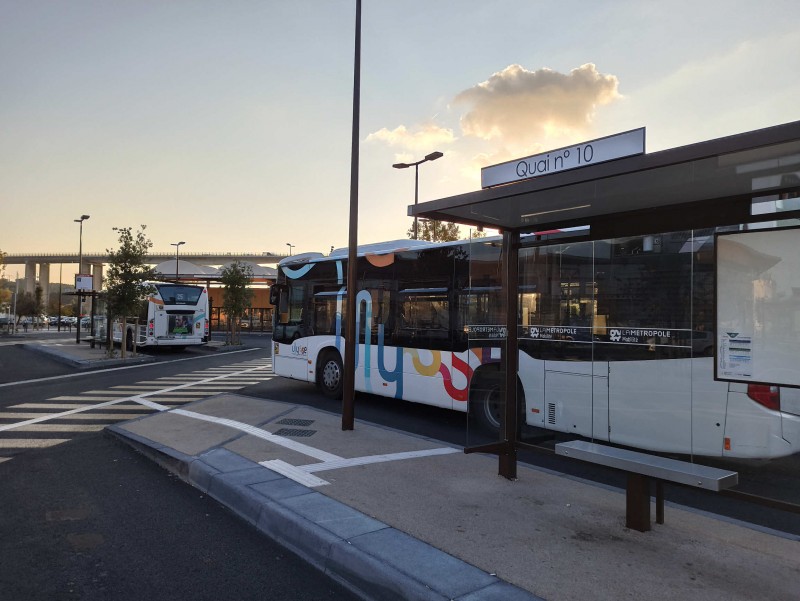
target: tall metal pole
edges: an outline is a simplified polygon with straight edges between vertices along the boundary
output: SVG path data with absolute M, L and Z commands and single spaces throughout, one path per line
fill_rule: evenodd
M 78 275 L 81 275 L 82 269 L 82 223 L 91 216 L 82 214 L 81 218 L 73 221 L 79 222 L 79 248 Z M 78 311 L 76 333 L 76 343 L 80 343 L 81 313 L 82 293 L 76 290 L 77 294 L 77 301 Z
M 356 319 L 357 269 L 358 217 L 359 140 L 360 100 L 360 65 L 361 43 L 361 0 L 356 0 L 355 46 L 354 67 L 353 112 L 351 158 L 351 179 L 349 237 L 347 281 L 345 354 L 343 381 L 342 430 L 354 430 L 355 363 L 355 349 L 358 342 L 355 325 Z
M 418 201 L 418 177 L 419 163 L 415 163 L 415 199 L 414 203 L 416 208 Z M 414 229 L 413 236 L 414 240 L 418 240 L 418 218 L 415 213 L 414 222 Z
M 178 283 L 179 277 L 179 247 L 185 243 L 185 241 L 181 241 L 177 243 L 170 243 L 171 245 L 176 246 L 176 263 L 175 278 L 175 282 Z

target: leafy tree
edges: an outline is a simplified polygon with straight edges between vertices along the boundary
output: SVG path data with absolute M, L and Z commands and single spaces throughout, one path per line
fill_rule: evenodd
M 235 261 L 221 270 L 221 282 L 223 286 L 223 309 L 228 319 L 228 326 L 226 336 L 226 344 L 241 344 L 241 335 L 240 321 L 246 310 L 252 304 L 253 290 L 249 287 L 252 276 L 252 266 L 239 261 Z
M 146 265 L 145 260 L 148 251 L 153 245 L 144 232 L 146 226 L 142 225 L 135 235 L 130 227 L 112 229 L 119 232 L 119 246 L 118 250 L 106 249 L 109 254 L 107 276 L 105 280 L 105 288 L 107 295 L 107 304 L 110 321 L 117 317 L 126 318 L 132 314 L 137 314 L 142 297 L 153 292 L 154 288 L 144 282 L 154 278 L 154 269 Z M 122 349 L 123 357 L 126 346 L 126 328 L 122 328 Z M 110 348 L 111 331 L 108 327 L 109 347 Z
M 16 309 L 17 323 L 19 323 L 22 318 L 27 318 L 36 315 L 36 300 L 33 294 L 26 292 L 21 292 L 16 301 Z
M 439 242 L 454 241 L 460 239 L 460 232 L 458 226 L 454 223 L 442 221 L 423 219 L 418 219 L 418 239 L 434 242 Z M 406 234 L 413 239 L 413 225 Z

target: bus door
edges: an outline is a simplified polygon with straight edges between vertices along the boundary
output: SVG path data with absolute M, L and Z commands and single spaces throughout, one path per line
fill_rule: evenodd
M 140 324 L 140 327 L 144 325 L 145 337 L 164 338 L 168 337 L 169 329 L 169 316 L 163 305 L 157 305 L 153 304 L 153 310 L 151 314 L 151 318 L 153 321 L 153 327 L 151 331 L 150 323 Z
M 603 358 L 608 364 L 610 441 L 627 445 L 676 451 L 690 449 L 692 436 L 692 365 L 690 344 L 692 300 L 692 253 L 687 251 L 686 241 L 689 232 L 656 236 L 644 236 L 596 242 L 595 272 L 598 289 L 597 300 L 598 326 L 595 333 L 595 359 Z
M 608 440 L 608 362 L 595 357 L 593 341 L 597 325 L 596 296 L 597 292 L 594 270 L 594 249 L 592 241 L 523 249 L 520 253 L 520 378 L 526 393 L 526 420 L 528 424 L 600 440 Z
M 276 307 L 273 331 L 273 368 L 278 375 L 308 381 L 312 371 L 309 366 L 308 341 L 304 336 L 303 324 L 307 284 L 302 282 L 294 282 L 290 285 L 273 285 L 271 289 L 271 301 Z

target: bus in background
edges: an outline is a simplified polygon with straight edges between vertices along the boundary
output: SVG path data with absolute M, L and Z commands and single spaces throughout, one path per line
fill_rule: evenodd
M 710 456 L 768 458 L 800 452 L 800 390 L 760 384 L 741 384 L 714 380 L 713 365 L 714 265 L 714 229 L 600 240 L 555 235 L 524 237 L 519 255 L 519 388 L 526 425 L 653 451 Z M 500 412 L 500 359 L 506 321 L 502 295 L 499 238 L 484 238 L 468 242 L 430 243 L 408 240 L 358 247 L 356 390 L 466 412 L 486 428 L 498 428 Z M 276 375 L 314 383 L 329 397 L 342 398 L 346 294 L 347 248 L 325 256 L 319 253 L 296 254 L 281 261 L 270 301 L 274 304 L 273 367 Z
M 157 282 L 146 282 L 153 288 L 153 292 L 141 300 L 138 318 L 138 332 L 135 332 L 135 323 L 129 319 L 126 324 L 126 347 L 132 350 L 135 333 L 137 347 L 182 347 L 207 343 L 209 339 L 209 298 L 207 289 L 203 286 Z M 118 344 L 122 343 L 123 320 L 117 318 L 112 325 L 113 341 Z

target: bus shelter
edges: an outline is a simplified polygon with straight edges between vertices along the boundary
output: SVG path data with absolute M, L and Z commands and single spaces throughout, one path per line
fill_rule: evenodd
M 501 275 L 502 320 L 484 324 L 480 319 L 466 326 L 475 347 L 490 346 L 500 358 L 497 385 L 483 393 L 496 401 L 499 437 L 488 441 L 477 439 L 466 450 L 497 453 L 501 476 L 516 478 L 517 452 L 535 444 L 542 436 L 579 435 L 596 441 L 688 455 L 715 455 L 709 449 L 744 449 L 745 434 L 734 436 L 724 418 L 708 418 L 712 411 L 704 405 L 719 374 L 712 373 L 698 385 L 698 361 L 658 362 L 645 359 L 707 357 L 708 370 L 716 356 L 715 331 L 714 238 L 721 232 L 800 225 L 800 121 L 796 122 L 647 154 L 643 148 L 600 162 L 586 150 L 602 144 L 587 143 L 504 164 L 502 169 L 484 173 L 482 190 L 408 206 L 409 216 L 496 229 L 502 233 L 501 249 L 487 262 L 481 260 L 482 238 L 472 240 L 472 295 L 479 300 L 482 281 L 491 270 Z M 663 393 L 635 399 L 638 380 L 663 381 Z M 537 373 L 527 385 L 527 398 L 522 398 L 519 374 Z M 786 410 L 800 413 L 800 400 L 790 391 Z M 563 168 L 565 156 L 587 159 L 572 168 Z M 800 299 L 800 288 L 790 289 L 784 304 Z M 762 451 L 776 456 L 798 452 L 779 448 Z M 787 328 L 800 330 L 800 313 Z M 666 433 L 664 443 L 650 443 Z M 761 255 L 762 269 L 771 263 Z

